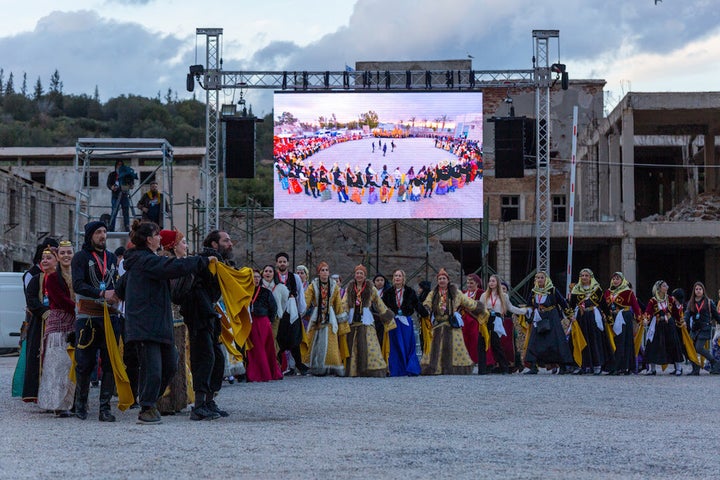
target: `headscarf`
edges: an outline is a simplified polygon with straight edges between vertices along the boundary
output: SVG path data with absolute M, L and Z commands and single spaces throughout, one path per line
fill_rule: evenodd
M 161 237 L 161 245 L 164 250 L 171 251 L 174 247 L 180 243 L 184 236 L 178 229 L 174 229 L 172 230 L 161 230 L 159 233 Z
M 544 270 L 537 273 L 539 274 L 543 274 L 546 278 L 544 287 L 539 287 L 537 281 L 536 277 L 534 281 L 534 285 L 532 290 L 533 294 L 538 295 L 547 295 L 553 290 L 554 286 L 552 281 L 548 274 Z
M 664 297 L 661 298 L 660 295 L 661 294 L 660 289 L 663 283 L 667 283 L 663 280 L 658 280 L 654 285 L 652 288 L 652 294 L 656 301 L 659 302 L 667 301 L 668 299 L 667 292 Z
M 583 268 L 578 274 L 589 273 L 591 279 L 589 287 L 584 287 L 579 277 L 578 276 L 578 281 L 572 289 L 571 294 L 579 295 L 586 294 L 592 292 L 596 289 L 600 289 L 602 290 L 593 273 L 591 269 L 587 268 Z
M 329 270 L 329 265 L 327 262 L 323 261 L 322 261 L 317 265 L 316 270 L 316 271 L 318 275 L 320 271 L 323 267 L 327 267 Z
M 482 284 L 482 280 L 478 275 L 474 273 L 471 273 L 467 275 L 467 278 L 473 279 L 477 285 L 478 290 L 483 288 Z M 499 285 L 498 283 L 498 287 L 499 289 Z
M 621 280 L 621 284 L 616 287 L 611 284 L 610 285 L 609 289 L 615 296 L 627 290 L 630 290 L 629 283 L 625 277 L 624 277 L 623 273 L 618 271 L 614 273 L 611 277 L 614 276 L 618 276 Z
M 367 269 L 364 265 L 360 264 L 354 268 L 353 273 L 354 273 L 359 270 L 363 271 L 365 273 L 366 279 L 367 277 L 367 273 L 368 273 Z

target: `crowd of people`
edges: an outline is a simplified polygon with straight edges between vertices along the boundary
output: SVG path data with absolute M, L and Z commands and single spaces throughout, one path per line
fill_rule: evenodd
M 107 226 L 96 220 L 85 225 L 84 245 L 76 253 L 69 241 L 46 241 L 38 247 L 33 266 L 24 278 L 28 311 L 19 360 L 13 380 L 13 394 L 61 417 L 88 418 L 89 389 L 95 380 L 100 384 L 98 420 L 115 422 L 110 400 L 117 393 L 119 410 L 138 408 L 138 423 L 158 424 L 163 413 L 174 414 L 192 403 L 191 420 L 211 420 L 230 415 L 216 403 L 230 358 L 244 362 L 247 382 L 275 381 L 290 375 L 368 377 L 526 373 L 536 375 L 541 367 L 559 374 L 658 375 L 658 366 L 673 365 L 673 375 L 682 375 L 685 360 L 693 365 L 687 375 L 699 375 L 703 367 L 713 374 L 720 373 L 720 333 L 713 334 L 713 325 L 720 322 L 720 312 L 700 281 L 695 283 L 686 301 L 684 292 L 658 279 L 646 304 L 642 305 L 621 272 L 613 273 L 607 290 L 602 288 L 590 269 L 584 268 L 567 296 L 558 291 L 545 271 L 536 273 L 531 295 L 523 305 L 514 305 L 508 295 L 509 285 L 496 275 L 489 276 L 486 290 L 479 275 L 468 274 L 464 291 L 452 282 L 446 269 L 438 270 L 434 286 L 426 280 L 411 288 L 403 269 L 394 270 L 390 280 L 377 273 L 371 280 L 364 265 L 355 266 L 350 282 L 344 283 L 325 261 L 318 263 L 314 279 L 305 265 L 291 269 L 288 254 L 280 251 L 263 269 L 234 268 L 230 234 L 215 230 L 205 238 L 202 252 L 189 256 L 186 240 L 178 230 L 162 230 L 155 222 L 135 221 L 131 228 L 129 245 L 112 253 L 106 249 Z
M 483 168 L 481 148 L 477 142 L 459 138 L 443 137 L 434 139 L 434 147 L 453 153 L 457 160 L 439 162 L 435 164 L 421 166 L 416 173 L 414 165 L 404 172 L 398 166 L 394 170 L 383 164 L 381 169 L 376 169 L 370 161 L 364 168 L 357 164 L 354 169 L 347 162 L 343 169 L 336 161 L 329 169 L 321 162 L 314 166 L 310 156 L 337 143 L 338 139 L 318 139 L 286 140 L 279 145 L 276 141 L 275 152 L 276 158 L 275 169 L 280 187 L 289 194 L 304 194 L 324 201 L 332 199 L 334 194 L 340 203 L 352 202 L 359 204 L 389 203 L 393 198 L 398 202 L 412 201 L 417 202 L 424 198 L 432 198 L 432 194 L 445 195 L 462 188 L 467 184 L 483 178 Z M 395 142 L 377 138 L 378 150 L 384 158 L 390 145 L 391 154 L 396 148 Z M 376 142 L 372 141 L 372 154 L 376 153 Z

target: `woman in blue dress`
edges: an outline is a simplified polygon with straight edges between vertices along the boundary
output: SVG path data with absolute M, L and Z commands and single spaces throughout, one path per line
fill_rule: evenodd
M 386 306 L 394 312 L 397 328 L 389 332 L 390 349 L 388 361 L 390 376 L 416 376 L 420 374 L 420 366 L 416 350 L 416 337 L 413 324 L 412 315 L 417 312 L 421 315 L 426 314 L 424 307 L 420 304 L 416 293 L 413 289 L 405 285 L 405 274 L 404 270 L 396 269 L 393 274 L 391 287 L 385 289 L 382 298 Z

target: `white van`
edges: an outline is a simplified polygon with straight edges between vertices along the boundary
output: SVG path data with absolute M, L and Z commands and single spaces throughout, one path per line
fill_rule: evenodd
M 0 272 L 0 353 L 8 353 L 18 348 L 20 337 L 20 330 L 25 317 L 25 308 L 26 304 L 23 287 L 22 272 Z

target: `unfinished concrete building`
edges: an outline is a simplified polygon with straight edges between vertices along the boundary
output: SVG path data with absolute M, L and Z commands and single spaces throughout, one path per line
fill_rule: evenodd
M 716 298 L 720 281 L 718 270 L 720 258 L 720 173 L 718 169 L 717 137 L 720 132 L 720 92 L 699 92 L 695 93 L 628 93 L 607 117 L 581 131 L 578 154 L 576 264 L 592 267 L 605 283 L 613 271 L 621 270 L 636 287 L 641 298 L 648 298 L 653 282 L 662 278 L 673 288 L 679 287 L 688 291 L 696 280 L 704 281 L 710 297 Z

